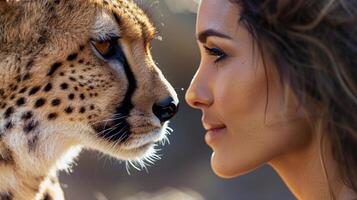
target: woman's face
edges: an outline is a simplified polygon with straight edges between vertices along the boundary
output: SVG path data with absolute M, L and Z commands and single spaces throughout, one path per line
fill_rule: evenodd
M 250 33 L 239 19 L 240 7 L 228 0 L 217 1 L 207 0 L 202 0 L 199 10 L 196 29 L 197 39 L 201 54 L 201 63 L 186 95 L 187 102 L 193 107 L 202 110 L 202 123 L 207 132 L 205 136 L 205 141 L 213 150 L 211 164 L 214 171 L 221 177 L 233 177 L 248 172 L 265 163 L 269 163 L 285 154 L 296 151 L 308 142 L 309 134 L 307 124 L 293 97 L 288 91 L 283 89 L 275 66 L 270 62 L 268 53 L 264 60 Z

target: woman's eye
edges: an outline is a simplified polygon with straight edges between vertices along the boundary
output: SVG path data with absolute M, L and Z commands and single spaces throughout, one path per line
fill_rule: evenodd
M 218 58 L 215 61 L 215 63 L 217 63 L 225 58 L 226 58 L 227 54 L 225 52 L 218 48 L 210 48 L 206 46 L 204 46 L 205 49 L 208 54 L 214 56 Z
M 118 38 L 111 38 L 111 39 L 103 41 L 92 40 L 91 43 L 94 48 L 103 58 L 108 59 L 112 56 L 116 54 L 116 52 L 118 44 Z

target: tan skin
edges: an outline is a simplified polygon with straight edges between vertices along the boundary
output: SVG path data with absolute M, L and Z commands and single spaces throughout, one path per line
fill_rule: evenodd
M 218 176 L 226 178 L 235 177 L 249 172 L 264 164 L 268 164 L 274 168 L 297 198 L 305 200 L 322 200 L 331 199 L 329 187 L 329 183 L 336 195 L 336 199 L 349 199 L 345 188 L 340 182 L 335 172 L 336 168 L 327 149 L 324 153 L 325 166 L 329 174 L 329 182 L 326 177 L 321 159 L 320 137 L 312 132 L 312 127 L 317 125 L 309 123 L 303 111 L 288 88 L 283 88 L 274 64 L 270 61 L 267 55 L 263 61 L 262 55 L 256 46 L 251 35 L 242 23 L 238 23 L 240 7 L 226 0 L 219 1 L 201 0 L 196 27 L 198 45 L 201 53 L 201 63 L 186 94 L 186 100 L 191 107 L 202 110 L 202 123 L 207 132 L 205 136 L 205 141 L 213 150 L 211 161 L 212 168 Z

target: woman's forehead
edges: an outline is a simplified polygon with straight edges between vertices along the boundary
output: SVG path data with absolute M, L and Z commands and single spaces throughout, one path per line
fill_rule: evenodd
M 236 30 L 238 24 L 239 16 L 239 8 L 237 4 L 232 3 L 228 0 L 202 0 L 200 4 L 197 20 L 196 29 L 197 33 L 199 33 L 206 30 L 211 29 L 223 32 L 227 34 L 233 34 Z

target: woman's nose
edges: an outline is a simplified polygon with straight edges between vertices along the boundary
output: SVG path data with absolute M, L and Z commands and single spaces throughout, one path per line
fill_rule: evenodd
M 200 74 L 196 74 L 196 75 L 193 79 L 186 93 L 185 97 L 186 101 L 190 106 L 194 108 L 201 109 L 208 106 L 212 104 L 213 100 L 212 95 L 209 88 L 209 78 L 207 77 L 201 77 L 201 75 Z

